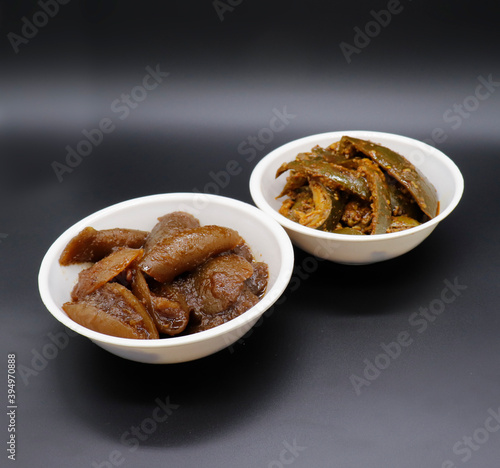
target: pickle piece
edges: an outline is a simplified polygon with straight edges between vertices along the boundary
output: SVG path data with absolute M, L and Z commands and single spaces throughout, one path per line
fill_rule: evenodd
M 352 235 L 364 235 L 363 233 L 356 229 L 349 227 L 342 227 L 344 228 L 340 228 L 333 231 L 333 233 L 337 234 Z
M 102 259 L 120 247 L 138 248 L 142 247 L 148 235 L 147 232 L 138 230 L 117 228 L 104 230 L 97 230 L 91 227 L 86 227 L 76 236 L 72 238 L 63 251 L 58 262 L 64 266 L 81 263 L 90 262 L 96 262 Z
M 142 271 L 161 283 L 171 281 L 179 274 L 192 270 L 206 261 L 210 257 L 232 249 L 243 242 L 238 233 L 232 229 L 219 226 L 209 225 L 197 228 L 185 230 L 179 233 L 174 237 L 167 237 L 156 243 L 142 259 L 139 264 Z
M 438 214 L 439 205 L 435 188 L 417 168 L 402 156 L 386 147 L 368 141 L 346 136 L 343 136 L 340 143 L 340 149 L 347 154 L 352 153 L 353 148 L 363 153 L 375 162 L 390 175 L 400 182 L 409 192 L 413 197 L 422 211 L 431 219 Z
M 296 160 L 285 163 L 277 170 L 276 177 L 289 170 L 295 171 L 299 174 L 314 177 L 327 187 L 334 190 L 341 190 L 351 194 L 356 195 L 363 199 L 368 200 L 370 196 L 370 191 L 365 180 L 354 171 L 334 164 L 329 163 L 320 158 L 316 158 L 311 160 Z
M 172 237 L 185 230 L 196 228 L 200 226 L 199 220 L 192 215 L 186 212 L 172 212 L 158 218 L 158 221 L 149 234 L 144 245 L 145 255 L 152 249 L 154 245 L 166 238 Z
M 155 339 L 159 338 L 158 332 L 150 316 L 142 304 L 127 288 L 117 283 L 108 283 L 80 301 L 76 302 L 70 302 L 63 304 L 63 309 L 71 319 L 83 326 L 100 333 L 123 338 L 146 339 Z
M 253 267 L 248 261 L 237 255 L 232 254 L 219 256 L 209 260 L 194 271 L 194 285 L 201 302 L 201 308 L 204 313 L 209 314 L 216 314 L 226 309 L 236 301 L 245 284 L 244 282 L 252 276 L 253 272 Z
M 89 268 L 82 270 L 79 274 L 78 281 L 71 293 L 72 300 L 81 299 L 101 287 L 129 267 L 133 261 L 140 257 L 143 253 L 143 249 L 138 249 L 122 248 L 112 253 L 103 259 L 97 262 Z
M 332 231 L 336 226 L 341 217 L 345 203 L 341 196 L 341 194 L 326 187 L 320 182 L 312 178 L 309 182 L 309 186 L 311 191 L 314 208 L 306 213 L 298 212 L 296 215 L 300 224 L 309 227 L 325 231 Z
M 377 165 L 370 160 L 363 159 L 357 171 L 364 175 L 366 179 L 371 192 L 370 202 L 373 215 L 372 217 L 371 234 L 385 234 L 391 223 L 392 218 L 392 214 L 390 194 L 384 175 Z
M 391 224 L 387 232 L 397 232 L 412 228 L 421 225 L 418 221 L 410 217 L 406 216 L 393 216 Z
M 188 323 L 190 311 L 183 297 L 171 288 L 170 294 L 166 297 L 154 296 L 151 292 L 142 272 L 138 269 L 133 272 L 132 288 L 132 292 L 142 303 L 152 318 L 156 327 L 159 332 L 173 336 L 183 332 Z

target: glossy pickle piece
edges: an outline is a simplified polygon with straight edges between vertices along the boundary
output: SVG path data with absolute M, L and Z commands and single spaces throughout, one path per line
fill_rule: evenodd
M 172 212 L 158 218 L 158 221 L 147 236 L 144 246 L 145 254 L 148 254 L 154 246 L 156 244 L 168 238 L 174 237 L 179 233 L 185 230 L 200 227 L 199 220 L 189 213 L 178 211 L 176 212 Z
M 339 192 L 330 189 L 314 178 L 309 179 L 309 190 L 302 193 L 293 204 L 290 208 L 291 214 L 299 223 L 305 226 L 325 231 L 331 231 L 335 228 L 342 215 L 342 212 L 345 204 L 345 200 Z
M 59 263 L 64 266 L 74 264 L 99 261 L 120 247 L 141 248 L 146 240 L 148 232 L 139 230 L 115 228 L 116 229 L 98 230 L 91 227 L 86 227 L 67 244 L 60 257 Z
M 71 293 L 71 297 L 74 301 L 81 299 L 90 294 L 110 281 L 125 270 L 137 259 L 144 253 L 142 249 L 121 248 L 115 251 L 106 257 L 92 265 L 91 267 L 83 270 L 79 273 L 78 281 Z
M 239 296 L 245 284 L 246 280 L 252 277 L 253 271 L 253 267 L 247 260 L 240 256 L 232 254 L 215 257 L 207 261 L 193 272 L 194 284 L 197 293 L 201 300 L 200 306 L 204 313 L 209 314 L 216 314 L 225 310 L 235 302 Z
M 179 274 L 192 270 L 212 256 L 234 248 L 243 241 L 237 232 L 229 228 L 218 226 L 208 225 L 197 228 L 185 230 L 172 237 L 168 237 L 155 244 L 148 253 L 144 256 L 139 265 L 142 271 L 161 283 L 172 281 Z
M 397 232 L 412 228 L 420 225 L 421 223 L 414 219 L 407 216 L 393 216 L 391 222 L 387 232 Z
M 364 175 L 367 181 L 371 194 L 370 200 L 371 204 L 372 212 L 371 234 L 383 234 L 387 232 L 392 220 L 392 213 L 390 193 L 386 181 L 385 177 L 376 164 L 369 160 L 363 160 L 358 168 L 358 172 Z
M 388 148 L 369 141 L 343 136 L 340 142 L 340 147 L 341 151 L 348 153 L 354 148 L 370 158 L 375 162 L 390 175 L 400 182 L 412 195 L 422 211 L 431 219 L 437 215 L 439 206 L 436 190 L 428 180 L 418 170 L 413 164 L 402 156 Z
M 150 316 L 140 301 L 123 285 L 116 283 L 107 283 L 78 302 L 68 302 L 63 305 L 63 309 L 71 319 L 85 327 L 98 332 L 117 337 L 140 339 L 155 339 L 159 338 L 158 332 Z
M 369 199 L 370 195 L 369 188 L 365 180 L 353 171 L 344 167 L 328 163 L 320 158 L 316 158 L 312 160 L 295 160 L 284 164 L 277 170 L 276 177 L 289 170 L 293 170 L 300 174 L 303 174 L 309 177 L 315 177 L 326 186 L 334 190 L 338 189 L 357 196 L 363 199 Z
M 141 301 L 152 318 L 157 330 L 161 333 L 174 336 L 184 331 L 188 323 L 190 312 L 185 300 L 180 295 L 173 292 L 166 297 L 153 295 L 143 274 L 139 269 L 135 269 L 131 285 L 133 294 Z

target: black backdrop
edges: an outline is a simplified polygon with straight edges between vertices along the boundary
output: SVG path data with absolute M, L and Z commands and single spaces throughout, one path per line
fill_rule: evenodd
M 498 237 L 500 80 L 498 10 L 495 2 L 414 2 L 407 0 L 340 2 L 267 2 L 246 0 L 143 2 L 43 0 L 39 2 L 0 2 L 0 259 L 1 346 L 5 365 L 1 384 L 7 413 L 7 354 L 17 355 L 16 463 L 22 467 L 61 466 L 283 467 L 492 467 L 500 460 L 500 354 L 497 291 L 499 267 Z M 297 249 L 294 287 L 284 292 L 287 298 L 264 323 L 231 349 L 192 363 L 164 366 L 139 364 L 114 357 L 82 337 L 70 336 L 43 307 L 37 291 L 37 272 L 45 251 L 60 233 L 84 216 L 113 203 L 148 194 L 182 191 L 211 191 L 251 203 L 247 182 L 254 166 L 267 152 L 292 139 L 326 131 L 356 129 L 394 132 L 429 142 L 450 156 L 464 173 L 466 191 L 458 208 L 420 247 L 400 258 L 371 266 L 351 267 L 316 261 Z M 454 283 L 454 300 L 429 319 L 415 316 L 435 302 Z M 387 364 L 380 356 L 406 331 L 412 342 Z M 228 180 L 212 183 L 230 160 L 239 160 L 242 171 Z M 273 115 L 282 115 L 283 125 L 271 135 L 265 132 Z M 51 342 L 59 338 L 57 355 L 47 355 Z M 10 417 L 4 416 L 3 435 L 8 442 Z M 160 408 L 167 417 L 159 423 L 151 418 Z M 377 373 L 373 363 L 388 367 Z

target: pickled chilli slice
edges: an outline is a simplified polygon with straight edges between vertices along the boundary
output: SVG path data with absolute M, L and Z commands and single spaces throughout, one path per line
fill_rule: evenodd
M 150 316 L 141 302 L 123 285 L 116 283 L 107 283 L 78 302 L 68 302 L 62 305 L 63 309 L 71 319 L 83 326 L 100 333 L 123 338 L 146 339 L 155 339 L 159 338 L 158 332 Z
M 345 163 L 348 158 L 343 154 L 338 151 L 338 147 L 333 150 L 333 145 L 328 148 L 323 148 L 317 145 L 317 146 L 313 147 L 311 151 L 314 154 L 321 157 L 324 160 L 330 163 L 341 165 Z
M 413 198 L 404 187 L 402 187 L 397 180 L 386 174 L 386 179 L 391 199 L 392 215 L 395 216 L 407 216 L 419 221 L 426 216 L 423 213 Z
M 392 216 L 392 220 L 387 232 L 397 232 L 405 230 L 420 225 L 418 221 L 410 217 L 402 215 L 403 216 Z
M 306 186 L 308 183 L 308 178 L 301 174 L 296 173 L 295 171 L 291 171 L 289 176 L 288 176 L 284 187 L 282 191 L 276 198 L 280 198 L 286 195 L 292 197 L 293 197 L 295 192 L 302 187 Z
M 361 231 L 350 227 L 344 227 L 336 229 L 333 232 L 337 234 L 354 235 L 364 235 Z
M 298 211 L 297 216 L 300 224 L 311 228 L 329 231 L 334 229 L 341 217 L 345 203 L 339 192 L 331 190 L 312 177 L 309 181 L 309 185 L 312 195 L 313 209 L 305 213 Z
M 355 172 L 344 167 L 329 163 L 321 158 L 317 158 L 310 160 L 296 160 L 285 163 L 277 170 L 276 178 L 288 170 L 292 170 L 309 177 L 314 177 L 326 186 L 334 190 L 341 190 L 351 194 L 356 195 L 363 199 L 368 200 L 370 196 L 370 191 L 366 181 Z
M 67 244 L 60 257 L 59 263 L 64 266 L 81 263 L 90 262 L 96 262 L 102 259 L 118 248 L 122 247 L 137 248 L 142 247 L 148 235 L 148 232 L 139 230 L 115 228 L 116 229 L 97 230 L 91 227 L 86 227 Z
M 423 174 L 409 161 L 397 153 L 386 147 L 368 141 L 346 136 L 343 136 L 340 142 L 340 150 L 347 153 L 352 152 L 352 148 L 363 153 L 375 162 L 390 175 L 400 182 L 412 195 L 420 208 L 430 219 L 434 218 L 438 213 L 439 207 L 436 190 Z
M 371 192 L 370 203 L 371 201 L 372 217 L 371 234 L 383 234 L 387 232 L 392 220 L 392 213 L 390 193 L 384 175 L 375 163 L 369 160 L 364 159 L 360 164 L 358 170 L 366 179 Z

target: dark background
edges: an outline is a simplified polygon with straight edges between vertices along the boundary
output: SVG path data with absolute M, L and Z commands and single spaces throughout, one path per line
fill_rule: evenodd
M 13 47 L 13 37 L 21 37 L 24 24 L 42 10 L 37 2 L 6 1 L 0 2 L 0 295 L 2 359 L 7 370 L 7 353 L 17 354 L 17 465 L 24 467 L 156 466 L 183 467 L 307 467 L 440 468 L 444 466 L 497 467 L 500 456 L 500 432 L 485 429 L 486 420 L 500 408 L 500 318 L 497 305 L 499 263 L 498 238 L 500 80 L 498 2 L 386 2 L 277 2 L 221 0 L 218 12 L 213 1 L 133 2 L 70 0 L 30 38 Z M 219 194 L 252 203 L 247 183 L 255 162 L 277 146 L 308 134 L 354 129 L 389 131 L 432 143 L 454 160 L 465 177 L 465 194 L 457 210 L 419 247 L 401 258 L 370 266 L 350 267 L 314 260 L 297 248 L 294 286 L 285 292 L 286 300 L 240 343 L 211 357 L 185 364 L 158 366 L 129 362 L 105 352 L 83 337 L 70 336 L 43 306 L 38 295 L 37 272 L 44 253 L 61 232 L 86 215 L 120 201 L 149 194 L 213 189 L 213 177 L 233 158 L 241 162 L 242 172 L 216 188 Z M 65 164 L 67 144 L 73 148 L 104 118 L 111 118 L 115 129 L 60 181 L 51 164 Z M 356 392 L 352 381 L 403 331 L 413 340 L 379 375 Z M 112 102 L 142 83 L 147 66 L 170 74 L 126 116 L 112 110 Z M 267 126 L 276 110 L 293 115 L 283 130 L 257 149 L 255 158 L 248 161 L 239 146 Z M 413 314 L 439 301 L 448 280 L 464 287 L 428 327 L 411 325 Z M 148 423 L 159 399 L 175 406 L 167 420 L 152 428 Z M 355 45 L 355 34 L 368 26 L 373 35 L 347 60 L 339 44 Z M 398 10 L 382 28 L 373 24 L 374 14 L 391 6 Z M 489 97 L 479 101 L 473 97 L 482 78 L 492 82 Z M 57 335 L 61 349 L 49 359 L 36 361 Z M 152 432 L 133 442 L 130 432 L 141 425 Z M 5 370 L 0 380 L 5 408 L 7 383 Z M 7 441 L 7 417 L 0 431 Z

